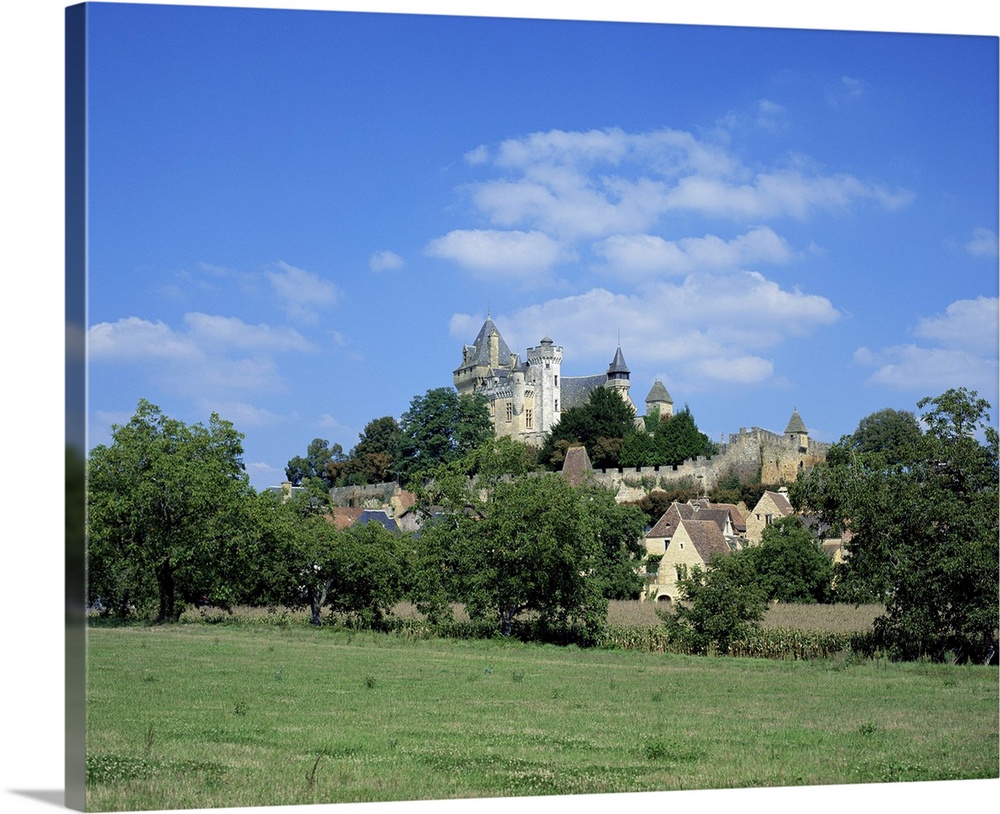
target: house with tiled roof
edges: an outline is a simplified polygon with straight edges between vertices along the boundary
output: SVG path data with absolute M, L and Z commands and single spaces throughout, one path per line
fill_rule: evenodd
M 795 513 L 788 498 L 787 489 L 783 487 L 777 491 L 765 491 L 754 507 L 746 517 L 746 537 L 748 545 L 755 545 L 760 543 L 764 529 L 773 522 Z
M 704 569 L 714 556 L 729 556 L 731 549 L 717 523 L 712 520 L 686 519 L 682 517 L 668 542 L 658 564 L 655 583 L 650 586 L 649 595 L 659 601 L 677 601 L 680 593 L 677 582 L 677 566 L 683 566 L 689 572 L 696 566 Z
M 688 504 L 673 502 L 659 519 L 646 533 L 644 538 L 648 555 L 654 556 L 663 555 L 669 542 L 682 519 L 694 519 L 695 513 L 694 507 Z

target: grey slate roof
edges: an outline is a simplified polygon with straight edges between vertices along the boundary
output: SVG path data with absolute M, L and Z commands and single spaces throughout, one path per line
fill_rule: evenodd
M 506 365 L 512 354 L 508 346 L 491 317 L 487 317 L 472 346 L 476 350 L 468 362 L 472 365 L 490 365 L 489 343 L 488 338 L 494 331 L 498 334 L 499 362 Z
M 615 355 L 607 371 L 608 375 L 618 373 L 629 374 L 630 372 L 625 362 L 620 346 L 619 346 L 616 351 Z
M 661 381 L 656 380 L 653 385 L 649 393 L 645 399 L 646 402 L 659 403 L 668 403 L 672 404 L 673 400 L 669 393 Z
M 785 430 L 785 434 L 806 434 L 809 432 L 796 408 L 791 417 Z
M 574 407 L 579 407 L 586 403 L 592 391 L 606 383 L 607 379 L 606 374 L 597 374 L 592 376 L 576 377 L 560 377 L 560 410 L 565 410 Z
M 355 521 L 354 525 L 361 526 L 371 522 L 378 523 L 391 532 L 399 532 L 400 528 L 395 519 L 389 517 L 387 513 L 383 510 L 373 509 L 365 509 Z

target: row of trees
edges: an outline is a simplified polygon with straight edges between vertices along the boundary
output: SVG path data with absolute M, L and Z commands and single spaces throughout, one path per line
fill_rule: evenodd
M 321 438 L 314 439 L 309 445 L 305 456 L 295 456 L 288 461 L 285 472 L 289 481 L 296 486 L 310 479 L 322 479 L 328 487 L 397 481 L 404 483 L 419 480 L 440 464 L 449 462 L 471 451 L 494 435 L 486 401 L 482 396 L 460 396 L 451 388 L 437 388 L 415 397 L 398 423 L 392 416 L 384 416 L 370 421 L 359 436 L 359 441 L 349 454 L 345 454 L 342 446 Z
M 605 618 L 608 599 L 638 595 L 641 585 L 636 569 L 645 519 L 639 508 L 617 505 L 609 491 L 572 487 L 556 473 L 522 478 L 536 466 L 511 439 L 490 439 L 462 454 L 463 441 L 444 442 L 420 498 L 429 519 L 420 535 L 391 533 L 377 523 L 337 530 L 323 500 L 307 491 L 286 502 L 274 492 L 254 493 L 243 469 L 242 435 L 214 413 L 208 425 L 184 425 L 143 400 L 128 424 L 114 428 L 112 444 L 95 447 L 89 461 L 89 602 L 117 615 L 154 610 L 157 621 L 175 621 L 189 602 L 308 605 L 314 623 L 320 625 L 324 608 L 375 628 L 384 622 L 393 604 L 410 598 L 434 620 L 444 620 L 455 602 L 463 603 L 471 618 L 509 633 L 518 615 L 532 613 L 541 635 L 591 641 Z M 444 509 L 431 518 L 431 504 Z
M 114 428 L 112 443 L 93 448 L 88 463 L 88 598 L 113 614 L 150 609 L 161 622 L 178 618 L 185 604 L 209 598 L 216 604 L 281 603 L 309 605 L 317 623 L 324 607 L 377 626 L 397 599 L 410 598 L 433 619 L 445 619 L 453 602 L 462 602 L 474 617 L 509 632 L 517 616 L 529 611 L 546 634 L 585 640 L 599 628 L 608 599 L 636 596 L 640 590 L 641 534 L 649 519 L 638 506 L 617 505 L 609 492 L 595 487 L 572 488 L 557 474 L 539 472 L 536 458 L 518 442 L 459 433 L 427 423 L 424 449 L 438 452 L 408 459 L 427 521 L 420 535 L 394 535 L 374 524 L 339 532 L 325 511 L 324 488 L 285 503 L 272 493 L 255 494 L 242 464 L 242 435 L 214 413 L 207 426 L 182 424 L 143 400 L 129 423 Z M 962 388 L 919 402 L 922 416 L 887 409 L 868 417 L 831 449 L 826 462 L 800 478 L 790 491 L 794 506 L 817 515 L 824 529 L 850 532 L 846 562 L 834 572 L 812 535 L 795 517 L 771 525 L 761 546 L 717 559 L 681 579 L 687 595 L 673 622 L 701 636 L 731 635 L 761 612 L 766 600 L 881 602 L 887 610 L 874 629 L 878 645 L 897 657 L 989 661 L 996 653 L 998 605 L 998 440 L 984 400 Z

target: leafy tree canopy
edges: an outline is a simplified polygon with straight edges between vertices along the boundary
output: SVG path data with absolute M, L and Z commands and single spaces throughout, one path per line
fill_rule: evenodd
M 764 529 L 760 544 L 743 550 L 734 556 L 746 556 L 750 561 L 750 577 L 764 592 L 767 599 L 785 602 L 812 603 L 830 601 L 833 575 L 832 558 L 822 550 L 821 545 L 805 527 L 797 515 L 779 519 Z
M 918 402 L 925 430 L 914 432 L 911 421 L 887 410 L 868 417 L 853 435 L 841 439 L 826 462 L 800 478 L 791 491 L 794 504 L 819 512 L 824 520 L 853 534 L 846 547 L 848 553 L 838 584 L 838 593 L 855 601 L 884 601 L 888 612 L 876 621 L 876 635 L 894 657 L 943 659 L 949 652 L 962 661 L 984 661 L 995 657 L 998 608 L 998 503 L 997 430 L 989 424 L 989 403 L 963 387 Z
M 479 446 L 494 435 L 486 398 L 480 394 L 459 396 L 454 388 L 429 389 L 424 396 L 416 396 L 411 400 L 410 409 L 401 416 L 400 427 L 402 438 L 400 470 L 405 483 L 425 477 L 439 465 L 452 462 Z
M 128 424 L 112 427 L 112 444 L 94 447 L 88 465 L 88 555 L 90 600 L 100 597 L 110 609 L 120 612 L 158 602 L 157 621 L 176 621 L 183 609 L 183 603 L 206 595 L 222 605 L 240 600 L 257 554 L 257 531 L 250 508 L 253 492 L 243 467 L 242 434 L 213 412 L 208 426 L 187 424 L 167 416 L 156 406 L 142 399 Z
M 635 419 L 634 412 L 616 392 L 609 388 L 599 387 L 590 393 L 588 400 L 582 405 L 563 410 L 559 421 L 546 438 L 539 453 L 539 459 L 550 466 L 558 466 L 562 461 L 566 450 L 570 445 L 579 443 L 585 446 L 593 466 L 597 468 L 617 467 L 622 445 L 622 441 L 632 430 Z
M 323 479 L 329 487 L 333 486 L 335 480 L 331 465 L 340 463 L 345 460 L 343 449 L 340 444 L 334 444 L 331 448 L 329 440 L 315 437 L 308 446 L 305 456 L 295 456 L 288 461 L 285 470 L 287 480 L 294 486 L 299 486 L 307 479 Z

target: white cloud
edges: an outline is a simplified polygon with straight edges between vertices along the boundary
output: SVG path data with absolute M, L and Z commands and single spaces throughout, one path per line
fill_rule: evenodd
M 267 426 L 283 422 L 286 417 L 266 409 L 257 407 L 244 402 L 222 402 L 206 400 L 199 403 L 198 411 L 205 414 L 216 413 L 222 418 L 231 422 L 238 428 Z
M 186 335 L 177 333 L 162 321 L 153 322 L 136 317 L 127 317 L 112 323 L 97 323 L 89 329 L 87 335 L 88 354 L 91 361 L 135 361 L 160 359 L 177 360 L 200 358 L 203 354 L 194 341 Z
M 450 260 L 478 275 L 488 277 L 500 272 L 506 277 L 517 277 L 523 281 L 530 280 L 540 272 L 544 272 L 556 263 L 565 262 L 575 257 L 560 243 L 542 232 L 503 231 L 497 230 L 455 230 L 442 237 L 431 241 L 425 250 L 430 256 Z
M 513 351 L 521 352 L 547 334 L 573 353 L 564 360 L 564 375 L 583 375 L 604 370 L 611 359 L 620 332 L 621 345 L 629 365 L 666 365 L 673 377 L 683 377 L 690 387 L 710 387 L 721 381 L 751 385 L 774 377 L 774 363 L 760 354 L 836 320 L 841 316 L 826 298 L 783 289 L 758 274 L 746 272 L 719 278 L 704 276 L 677 284 L 664 282 L 645 288 L 641 294 L 627 295 L 596 288 L 579 295 L 550 299 L 496 319 Z M 452 334 L 469 343 L 482 322 L 465 314 L 452 317 Z
M 284 381 L 273 355 L 282 352 L 310 352 L 315 347 L 295 330 L 261 325 L 250 325 L 238 319 L 199 313 L 187 313 L 183 319 L 183 329 L 175 329 L 160 320 L 155 322 L 135 317 L 124 318 L 114 323 L 100 323 L 89 328 L 87 341 L 90 361 L 97 364 L 138 365 L 149 382 L 168 392 L 204 401 L 210 399 L 232 404 L 241 404 L 233 395 L 281 392 L 285 390 Z M 248 407 L 240 407 L 248 417 L 245 423 L 250 424 L 267 419 L 263 413 L 251 414 Z
M 600 238 L 611 234 L 647 231 L 664 215 L 675 210 L 744 221 L 787 216 L 804 219 L 820 211 L 844 211 L 867 201 L 890 210 L 907 204 L 913 197 L 907 191 L 895 191 L 846 174 L 828 174 L 798 158 L 789 166 L 750 168 L 720 144 L 703 141 L 688 133 L 668 129 L 632 135 L 616 128 L 583 132 L 547 131 L 501 142 L 492 161 L 505 176 L 469 185 L 473 203 L 495 226 L 536 228 L 564 240 L 580 237 Z M 781 107 L 766 100 L 761 102 L 758 115 L 771 118 L 782 115 Z M 488 162 L 490 154 L 483 146 L 474 151 L 476 163 Z
M 921 347 L 914 344 L 909 344 L 884 348 L 877 352 L 861 347 L 854 355 L 855 362 L 863 366 L 877 368 L 867 380 L 868 384 L 886 386 L 894 389 L 919 391 L 923 395 L 934 396 L 950 388 L 966 387 L 985 395 L 991 402 L 996 399 L 987 395 L 997 393 L 998 360 L 981 357 L 965 351 Z
M 921 319 L 913 331 L 918 337 L 939 341 L 945 348 L 959 349 L 977 353 L 995 353 L 997 349 L 1000 320 L 998 306 L 998 298 L 981 296 L 973 300 L 959 300 L 951 303 L 943 314 Z
M 593 245 L 594 253 L 606 260 L 610 271 L 628 276 L 666 274 L 673 275 L 690 274 L 697 271 L 731 270 L 759 263 L 786 264 L 793 256 L 786 242 L 767 227 L 761 227 L 728 241 L 713 235 L 669 241 L 654 235 L 615 235 Z
M 214 346 L 222 348 L 260 349 L 278 351 L 309 351 L 314 347 L 298 332 L 289 328 L 273 328 L 264 324 L 250 325 L 237 318 L 199 313 L 186 313 L 183 320 L 189 328 L 189 336 L 202 347 Z
M 965 245 L 966 251 L 974 256 L 993 257 L 998 257 L 998 237 L 996 232 L 991 229 L 985 228 L 975 228 L 972 237 Z
M 913 334 L 940 346 L 929 347 L 910 343 L 873 350 L 863 346 L 854 353 L 854 361 L 861 366 L 876 368 L 866 382 L 896 389 L 920 391 L 924 395 L 935 395 L 949 388 L 963 386 L 977 391 L 994 401 L 998 388 L 998 299 L 981 296 L 974 300 L 959 300 L 951 303 L 943 314 L 921 319 L 914 329 Z
M 339 299 L 339 291 L 333 283 L 324 279 L 317 274 L 300 269 L 280 261 L 264 272 L 279 296 L 284 302 L 285 311 L 291 319 L 314 325 L 318 320 L 317 308 L 334 304 Z
M 369 260 L 369 266 L 372 271 L 378 272 L 388 270 L 395 270 L 404 266 L 404 260 L 400 255 L 388 250 L 383 250 L 373 253 Z

